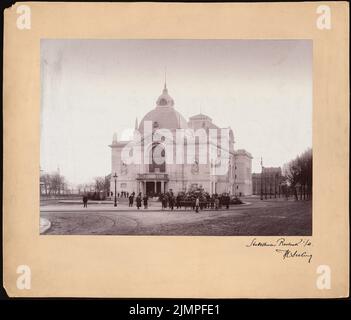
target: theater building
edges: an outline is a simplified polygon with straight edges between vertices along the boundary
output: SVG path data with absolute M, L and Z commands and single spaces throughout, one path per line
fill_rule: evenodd
M 136 119 L 134 131 L 134 138 L 130 141 L 120 141 L 115 133 L 110 145 L 112 162 L 111 169 L 111 190 L 114 190 L 114 178 L 117 182 L 117 192 L 141 192 L 152 197 L 171 190 L 176 194 L 181 191 L 186 192 L 195 188 L 200 188 L 209 193 L 222 193 L 227 192 L 233 195 L 248 195 L 252 194 L 251 154 L 246 150 L 234 150 L 234 134 L 231 128 L 220 128 L 214 124 L 210 117 L 201 113 L 190 117 L 188 122 L 175 108 L 175 102 L 169 94 L 165 83 L 162 93 L 156 101 L 155 107 L 144 116 L 140 123 Z M 135 157 L 138 161 L 125 161 L 125 155 L 133 157 L 139 152 L 141 157 Z

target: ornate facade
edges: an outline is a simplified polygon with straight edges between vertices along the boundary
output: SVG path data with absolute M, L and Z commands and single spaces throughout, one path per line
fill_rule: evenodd
M 152 196 L 171 190 L 175 193 L 182 191 L 186 192 L 193 188 L 201 188 L 210 193 L 220 193 L 227 192 L 233 195 L 248 195 L 252 194 L 251 154 L 244 150 L 234 151 L 234 134 L 230 128 L 220 128 L 213 123 L 211 118 L 201 113 L 197 115 L 190 117 L 188 122 L 176 109 L 174 101 L 169 94 L 165 83 L 163 91 L 157 100 L 155 108 L 146 114 L 140 123 L 135 123 L 134 139 L 130 141 L 119 141 L 114 133 L 111 149 L 112 156 L 111 177 L 111 187 L 114 183 L 113 176 L 117 173 L 117 192 L 141 192 Z M 127 149 L 133 156 L 137 149 L 140 154 L 139 161 L 130 162 L 123 160 Z M 228 138 L 224 138 L 222 131 L 228 132 Z M 205 137 L 196 133 L 206 133 Z M 158 138 L 155 137 L 158 132 Z

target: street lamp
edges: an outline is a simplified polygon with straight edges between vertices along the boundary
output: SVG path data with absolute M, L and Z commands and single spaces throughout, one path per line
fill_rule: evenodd
M 114 193 L 114 207 L 117 207 L 117 195 L 116 191 L 117 193 L 116 187 L 117 177 L 118 177 L 116 173 L 115 173 L 113 177 L 114 179 L 115 188 Z

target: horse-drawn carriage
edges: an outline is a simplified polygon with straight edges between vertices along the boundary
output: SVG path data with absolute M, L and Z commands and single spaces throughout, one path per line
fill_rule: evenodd
M 195 209 L 196 199 L 199 198 L 199 204 L 200 210 L 207 209 L 216 209 L 220 208 L 224 206 L 228 209 L 231 204 L 238 204 L 243 203 L 236 197 L 230 197 L 229 193 L 217 194 L 213 194 L 211 197 L 209 193 L 199 190 L 193 190 L 186 193 L 184 192 L 179 192 L 175 197 L 172 192 L 160 196 L 160 200 L 162 203 L 162 207 L 165 208 L 169 205 L 172 209 L 174 207 L 178 209 L 184 208 L 186 210 L 189 208 L 193 210 Z

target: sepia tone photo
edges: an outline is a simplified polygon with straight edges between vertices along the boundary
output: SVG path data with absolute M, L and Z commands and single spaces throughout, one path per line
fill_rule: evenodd
M 312 40 L 116 40 L 40 39 L 41 99 L 40 146 L 40 233 L 46 235 L 155 235 L 216 236 L 312 236 Z
M 3 287 L 8 297 L 133 298 L 128 313 L 132 315 L 142 314 L 138 298 L 275 298 L 340 298 L 349 296 L 349 42 L 348 2 L 316 2 L 290 3 L 55 3 L 19 2 L 4 10 L 4 79 L 3 258 Z M 190 305 L 177 311 L 162 304 L 164 314 L 186 315 L 193 310 Z M 209 309 L 202 302 L 201 315 L 209 315 Z

